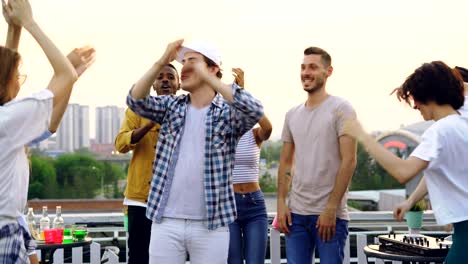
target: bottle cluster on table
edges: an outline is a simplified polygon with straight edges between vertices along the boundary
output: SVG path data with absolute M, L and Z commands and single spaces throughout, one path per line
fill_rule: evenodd
M 65 225 L 65 222 L 62 216 L 61 206 L 56 206 L 56 213 L 54 217 L 52 223 L 48 214 L 48 210 L 47 206 L 42 206 L 42 214 L 39 220 L 39 224 L 38 224 L 32 207 L 28 208 L 28 212 L 26 218 L 27 224 L 30 232 L 33 238 L 40 241 L 44 241 L 47 243 L 73 243 L 73 236 L 72 225 Z

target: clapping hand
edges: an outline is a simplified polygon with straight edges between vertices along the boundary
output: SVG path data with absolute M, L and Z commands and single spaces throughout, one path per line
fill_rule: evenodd
M 34 22 L 32 12 L 32 8 L 27 0 L 11 0 L 7 3 L 3 0 L 2 1 L 2 6 L 3 14 L 7 23 L 12 24 L 19 26 L 23 26 L 32 24 Z
M 177 58 L 177 54 L 180 49 L 181 48 L 184 41 L 183 39 L 178 39 L 180 40 L 177 40 L 168 44 L 166 49 L 165 52 L 161 58 L 159 62 L 163 65 L 169 64 Z
M 233 68 L 232 70 L 234 78 L 234 83 L 235 83 L 239 86 L 244 88 L 244 73 L 242 69 L 240 68 Z
M 68 59 L 74 68 L 78 76 L 80 76 L 94 63 L 95 59 L 96 52 L 95 49 L 89 46 L 83 46 L 85 47 L 77 48 L 73 49 L 67 56 Z

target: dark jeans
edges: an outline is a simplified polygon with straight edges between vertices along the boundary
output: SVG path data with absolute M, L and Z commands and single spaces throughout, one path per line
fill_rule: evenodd
M 454 231 L 452 237 L 453 243 L 445 260 L 445 264 L 451 264 L 466 263 L 468 260 L 468 220 L 456 223 L 453 224 Z
M 235 193 L 237 216 L 238 214 L 236 221 L 229 225 L 230 237 L 229 245 L 228 264 L 240 264 L 244 263 L 243 260 L 245 258 L 247 264 L 264 264 L 267 245 L 268 233 L 268 222 L 266 208 L 263 194 L 260 190 L 252 193 L 241 194 Z
M 310 264 L 311 262 L 312 254 L 317 246 L 321 264 L 339 264 L 343 263 L 344 255 L 344 249 L 348 233 L 348 221 L 336 218 L 336 232 L 330 241 L 325 242 L 320 239 L 316 225 L 318 219 L 318 215 L 301 215 L 292 213 L 292 224 L 289 228 L 290 234 L 286 236 L 286 255 L 288 264 Z
M 146 216 L 146 208 L 139 206 L 128 206 L 128 254 L 129 258 L 128 260 L 128 264 L 145 264 L 149 263 L 149 247 L 151 232 L 151 227 L 152 223 Z

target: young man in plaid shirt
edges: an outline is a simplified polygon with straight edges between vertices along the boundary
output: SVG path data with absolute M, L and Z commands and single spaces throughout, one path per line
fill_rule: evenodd
M 263 115 L 262 105 L 246 91 L 235 84 L 227 85 L 221 82 L 221 60 L 217 48 L 207 43 L 197 42 L 182 46 L 183 40 L 179 40 L 169 44 L 164 54 L 134 86 L 127 98 L 127 104 L 132 111 L 161 125 L 156 151 L 152 181 L 148 200 L 147 217 L 153 221 L 149 251 L 151 263 L 184 263 L 188 252 L 192 263 L 226 263 L 228 254 L 229 238 L 228 225 L 236 219 L 235 201 L 233 194 L 231 174 L 236 145 L 240 137 L 257 123 Z M 162 67 L 176 59 L 183 64 L 181 72 L 181 87 L 188 95 L 149 96 L 151 86 Z

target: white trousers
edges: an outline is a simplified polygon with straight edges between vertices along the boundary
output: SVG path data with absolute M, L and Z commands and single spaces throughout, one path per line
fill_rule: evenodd
M 173 264 L 185 264 L 187 253 L 190 255 L 190 264 L 223 264 L 227 263 L 229 244 L 229 229 L 227 226 L 218 228 L 212 231 L 208 230 L 203 221 L 167 218 L 163 218 L 161 225 L 153 222 L 151 230 L 151 237 L 149 249 L 149 264 L 156 264 L 164 263 Z

